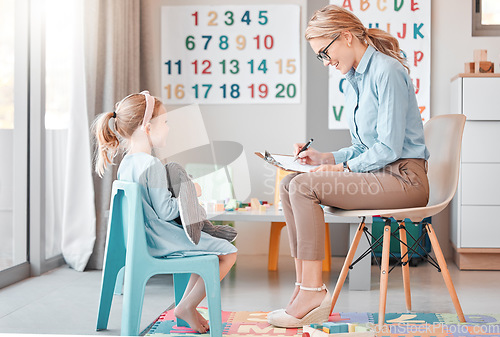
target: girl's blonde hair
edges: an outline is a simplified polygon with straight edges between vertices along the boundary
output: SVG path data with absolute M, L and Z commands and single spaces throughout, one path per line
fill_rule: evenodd
M 115 111 L 102 113 L 97 117 L 92 125 L 92 132 L 95 136 L 97 143 L 97 150 L 95 156 L 95 171 L 101 178 L 108 165 L 113 165 L 113 158 L 117 155 L 121 144 L 124 151 L 126 151 L 128 146 L 127 142 L 129 141 L 136 129 L 142 125 L 146 108 L 146 99 L 145 95 L 141 93 L 131 94 L 115 104 Z M 154 97 L 154 106 L 152 118 L 158 116 L 162 103 L 158 98 Z M 111 119 L 114 119 L 113 128 L 111 126 Z
M 316 11 L 309 22 L 305 32 L 305 39 L 310 40 L 316 38 L 333 38 L 337 35 L 345 31 L 350 31 L 352 35 L 359 39 L 363 43 L 367 43 L 379 51 L 398 60 L 409 72 L 410 71 L 405 59 L 402 55 L 398 40 L 390 34 L 382 30 L 375 28 L 367 29 L 358 18 L 351 12 L 341 7 L 334 5 L 328 5 L 323 8 Z

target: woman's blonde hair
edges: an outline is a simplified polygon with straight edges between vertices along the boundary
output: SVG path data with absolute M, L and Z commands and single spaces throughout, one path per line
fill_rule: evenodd
M 92 132 L 95 136 L 97 143 L 97 150 L 95 156 L 95 171 L 101 178 L 108 165 L 113 165 L 113 158 L 117 155 L 121 144 L 123 151 L 127 152 L 128 142 L 137 128 L 141 126 L 143 121 L 146 108 L 146 99 L 145 95 L 141 93 L 131 94 L 115 104 L 115 111 L 102 113 L 98 115 L 92 125 Z M 158 116 L 162 103 L 158 98 L 154 97 L 154 106 L 152 118 Z M 114 119 L 113 128 L 111 126 L 111 119 Z
M 350 31 L 352 35 L 359 39 L 362 43 L 366 43 L 370 45 L 380 52 L 392 57 L 399 61 L 409 72 L 409 68 L 406 62 L 406 58 L 401 55 L 402 53 L 397 39 L 390 34 L 382 30 L 375 28 L 367 29 L 358 18 L 351 12 L 341 7 L 334 5 L 328 5 L 323 8 L 316 11 L 309 22 L 305 32 L 305 39 L 310 40 L 316 38 L 333 38 L 337 35 L 345 31 Z

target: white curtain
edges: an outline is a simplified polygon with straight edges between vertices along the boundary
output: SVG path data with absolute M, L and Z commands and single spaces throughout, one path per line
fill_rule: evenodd
M 84 270 L 93 251 L 96 235 L 96 223 L 94 199 L 94 190 L 92 176 L 92 164 L 89 133 L 89 126 L 85 72 L 84 23 L 83 12 L 84 0 L 73 0 L 76 2 L 74 15 L 75 23 L 75 35 L 72 41 L 73 59 L 72 73 L 71 104 L 67 143 L 67 162 L 64 174 L 64 203 L 62 233 L 62 254 L 68 265 L 78 271 Z

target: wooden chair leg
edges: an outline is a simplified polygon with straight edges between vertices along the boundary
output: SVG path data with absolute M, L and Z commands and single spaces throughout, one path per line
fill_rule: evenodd
M 391 226 L 387 224 L 384 228 L 383 238 L 382 259 L 381 266 L 380 287 L 379 310 L 379 314 L 378 323 L 380 329 L 385 324 L 385 313 L 386 307 L 387 289 L 388 281 L 389 261 L 390 243 L 391 233 Z
M 404 289 L 405 296 L 406 306 L 407 311 L 411 311 L 411 298 L 410 281 L 409 264 L 408 253 L 407 255 L 408 249 L 406 245 L 407 241 L 406 232 L 404 228 L 400 228 L 399 231 L 400 239 L 403 243 L 400 243 L 400 250 L 402 258 L 402 270 Z M 399 222 L 399 226 L 405 226 L 404 220 L 403 222 Z
M 333 293 L 330 314 L 332 313 L 346 278 L 351 264 L 362 236 L 365 225 L 365 221 L 362 221 L 359 226 L 349 250 L 344 263 Z
M 329 272 L 331 269 L 331 252 L 330 237 L 329 224 L 325 222 L 325 257 L 323 261 L 322 268 L 323 271 L 325 271 Z
M 281 232 L 282 228 L 287 224 L 284 222 L 271 222 L 270 239 L 269 243 L 268 264 L 268 271 L 276 271 L 278 264 L 279 252 Z
M 431 224 L 427 224 L 429 237 L 441 271 L 444 281 L 448 289 L 451 298 L 458 316 L 460 322 L 465 323 L 466 321 L 455 289 L 443 254 L 438 241 L 434 230 Z

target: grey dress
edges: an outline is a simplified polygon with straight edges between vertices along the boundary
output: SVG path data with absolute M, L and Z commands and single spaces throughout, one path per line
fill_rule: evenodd
M 148 154 L 140 152 L 139 153 L 127 154 L 123 159 L 118 170 L 118 180 L 140 183 L 146 228 L 146 237 L 150 254 L 156 257 L 171 257 L 205 255 L 209 254 L 224 255 L 237 252 L 237 248 L 226 240 L 214 237 L 202 231 L 199 243 L 196 245 L 189 240 L 181 225 L 174 221 L 179 215 L 179 207 L 177 198 L 174 198 L 168 189 L 167 178 L 165 168 L 159 159 Z

